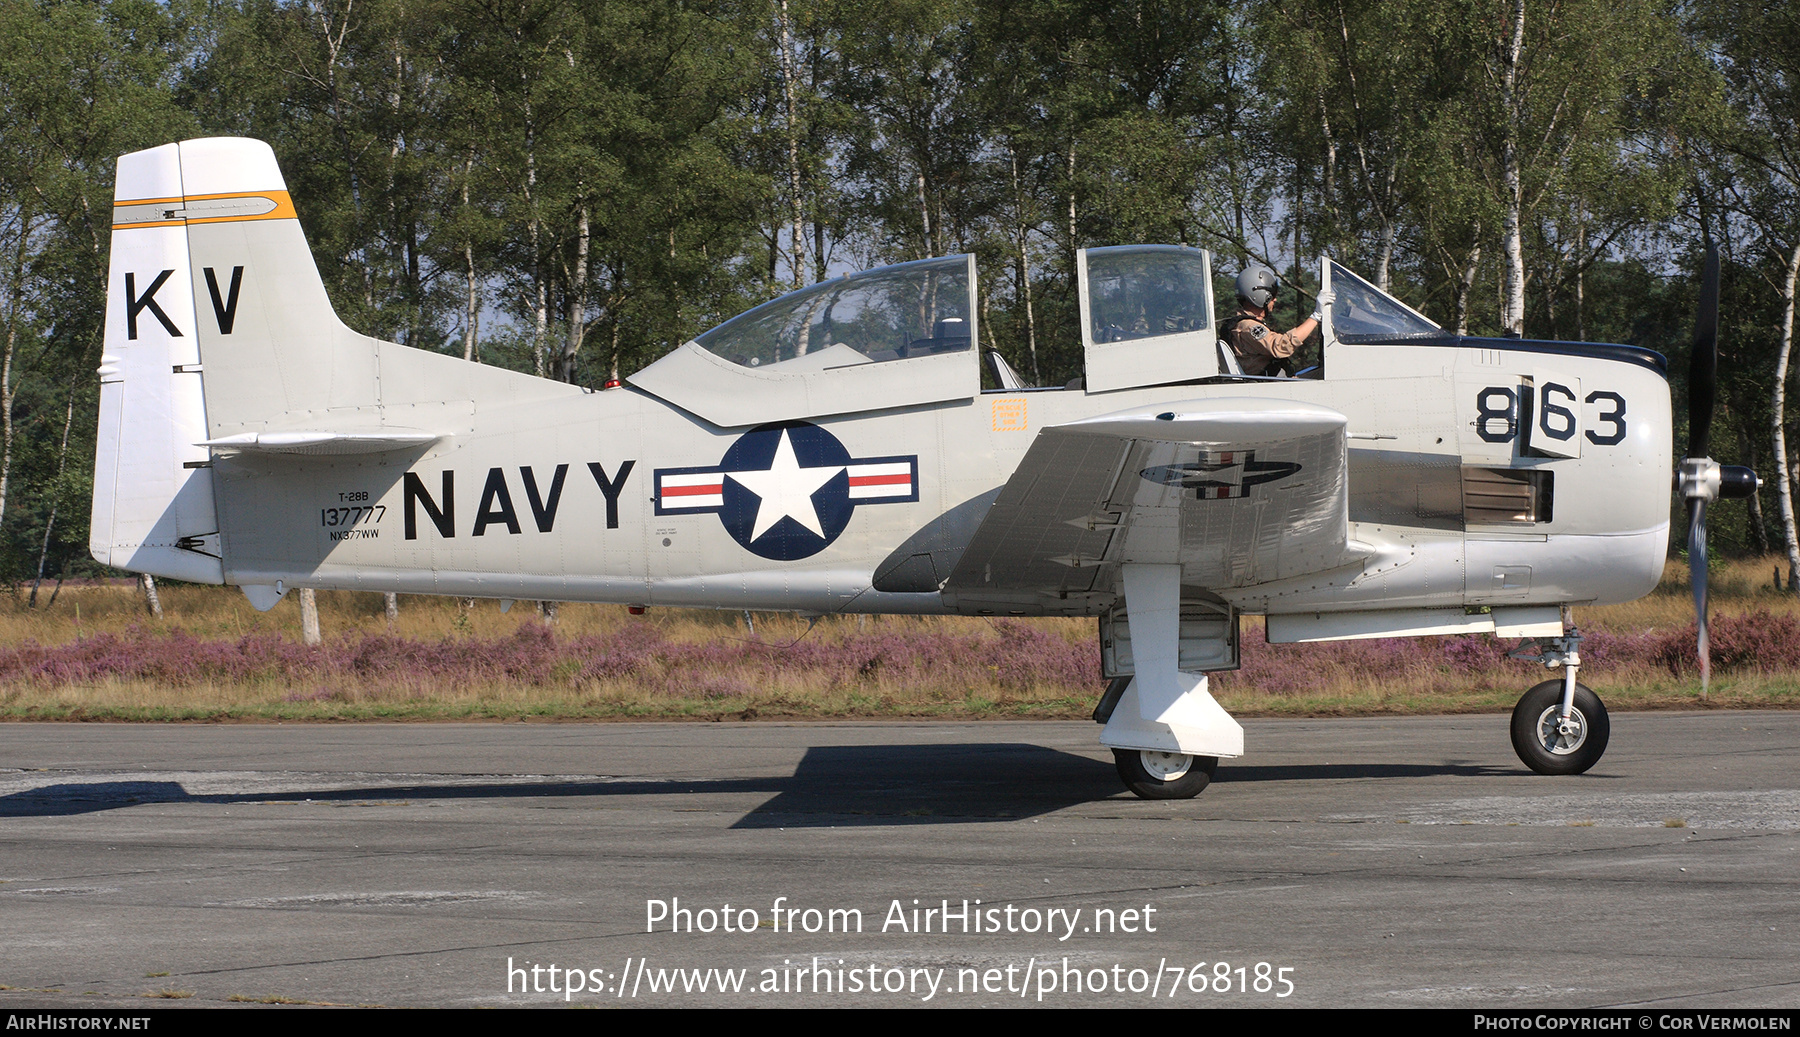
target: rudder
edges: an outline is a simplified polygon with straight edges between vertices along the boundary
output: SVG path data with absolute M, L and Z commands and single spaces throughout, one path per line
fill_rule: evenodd
M 189 252 L 182 206 L 184 197 L 178 144 L 122 156 L 118 165 L 100 383 L 100 406 L 89 551 L 102 563 L 153 575 L 198 582 L 224 582 L 207 448 L 197 445 L 207 438 L 199 349 L 188 277 Z

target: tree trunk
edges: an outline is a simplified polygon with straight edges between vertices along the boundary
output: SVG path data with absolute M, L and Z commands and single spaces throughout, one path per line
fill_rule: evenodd
M 1077 232 L 1077 208 L 1075 183 L 1076 161 L 1076 143 L 1072 134 L 1066 157 L 1067 201 L 1067 225 L 1071 271 L 1071 286 L 1075 285 L 1075 256 L 1079 246 Z
M 396 632 L 398 619 L 398 600 L 397 593 L 388 592 L 384 594 L 384 612 L 387 630 L 390 634 Z
M 75 397 L 75 385 L 71 383 L 64 425 L 59 451 L 57 471 L 52 496 L 52 507 L 47 521 L 34 583 L 28 599 L 28 607 L 35 607 L 39 588 L 43 580 L 50 546 L 60 504 L 60 496 L 66 464 Z
M 1585 271 L 1587 263 L 1586 254 L 1585 200 L 1578 209 L 1578 217 L 1576 255 L 1576 274 L 1575 295 L 1577 340 L 1586 342 L 1588 338 L 1585 317 Z
M 780 65 L 783 83 L 788 174 L 792 224 L 791 241 L 793 287 L 797 289 L 805 285 L 805 246 L 802 185 L 798 158 L 799 136 L 795 94 L 795 73 L 793 65 L 792 38 L 787 0 L 779 0 Z
M 933 240 L 933 229 L 928 199 L 926 178 L 922 169 L 916 175 L 916 184 L 922 222 L 925 258 L 932 258 L 936 256 Z
M 1777 491 L 1785 544 L 1790 570 L 1789 589 L 1800 595 L 1800 539 L 1796 535 L 1796 523 L 1792 495 L 1792 485 L 1785 434 L 1785 392 L 1794 333 L 1796 283 L 1800 276 L 1800 243 L 1796 243 L 1788 264 L 1783 294 L 1784 308 L 1782 330 L 1772 394 L 1772 427 L 1777 473 Z
M 1033 385 L 1042 385 L 1035 331 L 1035 318 L 1027 248 L 1029 227 L 1019 173 L 1017 150 L 1009 145 L 1015 209 L 1015 230 L 1019 297 L 1024 309 L 1028 350 Z
M 10 279 L 4 360 L 0 367 L 0 428 L 4 446 L 0 448 L 0 525 L 4 522 L 14 444 L 14 411 L 15 395 L 12 373 L 17 338 L 19 311 L 23 301 L 23 268 L 32 224 L 21 211 L 18 243 Z
M 357 263 L 355 252 L 366 244 L 357 149 L 351 139 L 344 110 L 346 106 L 337 74 L 346 39 L 352 25 L 348 6 L 343 16 L 334 22 L 327 3 L 311 4 L 325 49 L 325 75 L 329 106 L 329 113 L 335 137 L 343 158 L 348 176 L 355 229 L 343 258 L 347 267 L 360 267 L 363 272 L 364 306 L 375 308 L 372 262 Z
M 585 336 L 586 326 L 585 291 L 587 286 L 591 240 L 589 208 L 584 197 L 578 205 L 578 228 L 576 265 L 570 276 L 565 314 L 567 326 L 565 342 L 555 368 L 555 377 L 559 380 L 572 383 L 575 379 L 576 361 Z
M 1468 253 L 1468 260 L 1459 279 L 1456 298 L 1456 312 L 1455 317 L 1456 333 L 1460 336 L 1466 336 L 1468 332 L 1468 317 L 1472 291 L 1478 275 L 1482 249 L 1478 241 Z
M 1336 194 L 1337 144 L 1330 120 L 1324 96 L 1320 94 L 1318 100 L 1321 132 L 1325 147 L 1321 196 L 1321 207 L 1328 218 L 1326 247 L 1334 251 L 1338 248 L 1337 232 L 1341 224 L 1341 209 Z M 1241 205 L 1238 214 L 1240 243 L 1247 241 Z
M 1524 116 L 1518 94 L 1517 78 L 1523 46 L 1525 19 L 1525 0 L 1514 0 L 1511 41 L 1502 52 L 1502 104 L 1505 124 L 1502 151 L 1503 204 L 1505 212 L 1503 233 L 1504 279 L 1501 320 L 1503 333 L 1510 337 L 1522 337 L 1525 302 L 1525 271 L 1522 242 L 1523 188 L 1519 133 Z
M 321 642 L 320 624 L 315 591 L 310 588 L 300 588 L 299 599 L 302 621 L 302 635 L 303 643 L 309 646 L 318 646 Z
M 1770 547 L 1761 506 L 1759 493 L 1752 493 L 1748 498 L 1752 531 L 1759 555 L 1764 557 L 1770 553 Z M 1747 465 L 1754 471 L 1759 466 L 1755 440 L 1740 425 L 1739 438 Z
M 477 361 L 476 347 L 478 335 L 479 309 L 479 285 L 473 253 L 472 237 L 464 237 L 464 255 L 466 270 L 466 291 L 464 345 L 464 360 Z M 469 184 L 474 158 L 472 150 L 466 161 L 461 192 L 466 218 L 470 200 Z
M 1376 273 L 1377 281 L 1376 287 L 1385 292 L 1391 291 L 1391 267 L 1395 249 L 1396 229 L 1393 221 L 1383 213 L 1381 217 L 1382 227 L 1380 239 L 1381 243 Z
M 153 576 L 149 574 L 139 574 L 139 586 L 144 596 L 147 610 L 151 616 L 157 619 L 163 618 L 163 610 Z
M 1301 163 L 1297 160 L 1294 164 L 1291 196 L 1292 228 L 1292 264 L 1290 270 L 1289 283 L 1294 301 L 1297 324 L 1300 311 L 1300 298 L 1299 287 L 1301 283 L 1302 255 L 1302 227 L 1306 218 Z
M 528 211 L 528 239 L 532 252 L 531 268 L 534 289 L 532 348 L 535 374 L 539 377 L 546 377 L 547 325 L 548 301 L 542 266 L 542 256 L 540 248 L 540 227 L 541 223 L 535 191 L 537 182 L 535 158 L 535 137 L 528 124 L 526 131 L 526 174 L 524 184 L 524 193 Z M 531 106 L 527 103 L 525 115 L 528 123 L 531 117 Z

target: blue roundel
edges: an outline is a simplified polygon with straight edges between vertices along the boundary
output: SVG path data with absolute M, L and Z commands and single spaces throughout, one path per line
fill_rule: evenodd
M 917 502 L 919 498 L 918 455 L 855 458 L 831 432 L 805 421 L 789 421 L 755 427 L 734 441 L 718 464 L 655 470 L 655 513 L 659 516 L 715 514 L 736 543 L 758 556 L 779 561 L 801 560 L 823 551 L 844 532 L 857 506 Z
M 725 476 L 720 520 L 738 544 L 761 557 L 785 561 L 803 559 L 824 550 L 843 532 L 852 515 L 848 469 L 852 457 L 839 440 L 826 429 L 800 420 L 762 425 L 743 435 L 728 449 L 719 466 Z

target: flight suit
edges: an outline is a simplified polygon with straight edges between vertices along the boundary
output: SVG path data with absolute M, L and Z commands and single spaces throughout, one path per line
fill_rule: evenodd
M 1264 375 L 1272 362 L 1293 356 L 1304 342 L 1291 333 L 1277 333 L 1247 311 L 1239 309 L 1235 325 L 1228 331 L 1227 340 L 1237 357 L 1245 375 Z

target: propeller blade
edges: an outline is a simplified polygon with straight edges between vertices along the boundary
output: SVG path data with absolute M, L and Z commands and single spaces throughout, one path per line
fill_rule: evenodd
M 1718 319 L 1720 287 L 1719 257 L 1715 246 L 1708 244 L 1689 370 L 1689 439 L 1687 457 L 1691 460 L 1706 460 L 1705 468 L 1717 468 L 1710 460 L 1710 431 L 1717 393 Z M 1710 656 L 1707 601 L 1708 573 L 1705 518 L 1707 500 L 1717 489 L 1696 492 L 1697 486 L 1688 490 L 1690 583 L 1694 597 L 1697 629 L 1697 654 L 1700 662 L 1703 700 L 1707 695 L 1710 681 Z
M 1693 500 L 1688 543 L 1691 588 L 1693 593 L 1697 623 L 1697 652 L 1700 663 L 1702 683 L 1702 699 L 1707 696 L 1710 680 L 1710 655 L 1708 629 L 1708 568 L 1705 518 L 1706 502 L 1702 499 Z
M 1699 307 L 1690 359 L 1689 386 L 1689 442 L 1687 456 L 1691 458 L 1703 458 L 1710 456 L 1710 431 L 1716 394 L 1718 312 L 1720 288 L 1719 260 L 1716 247 L 1709 246 L 1706 255 Z

